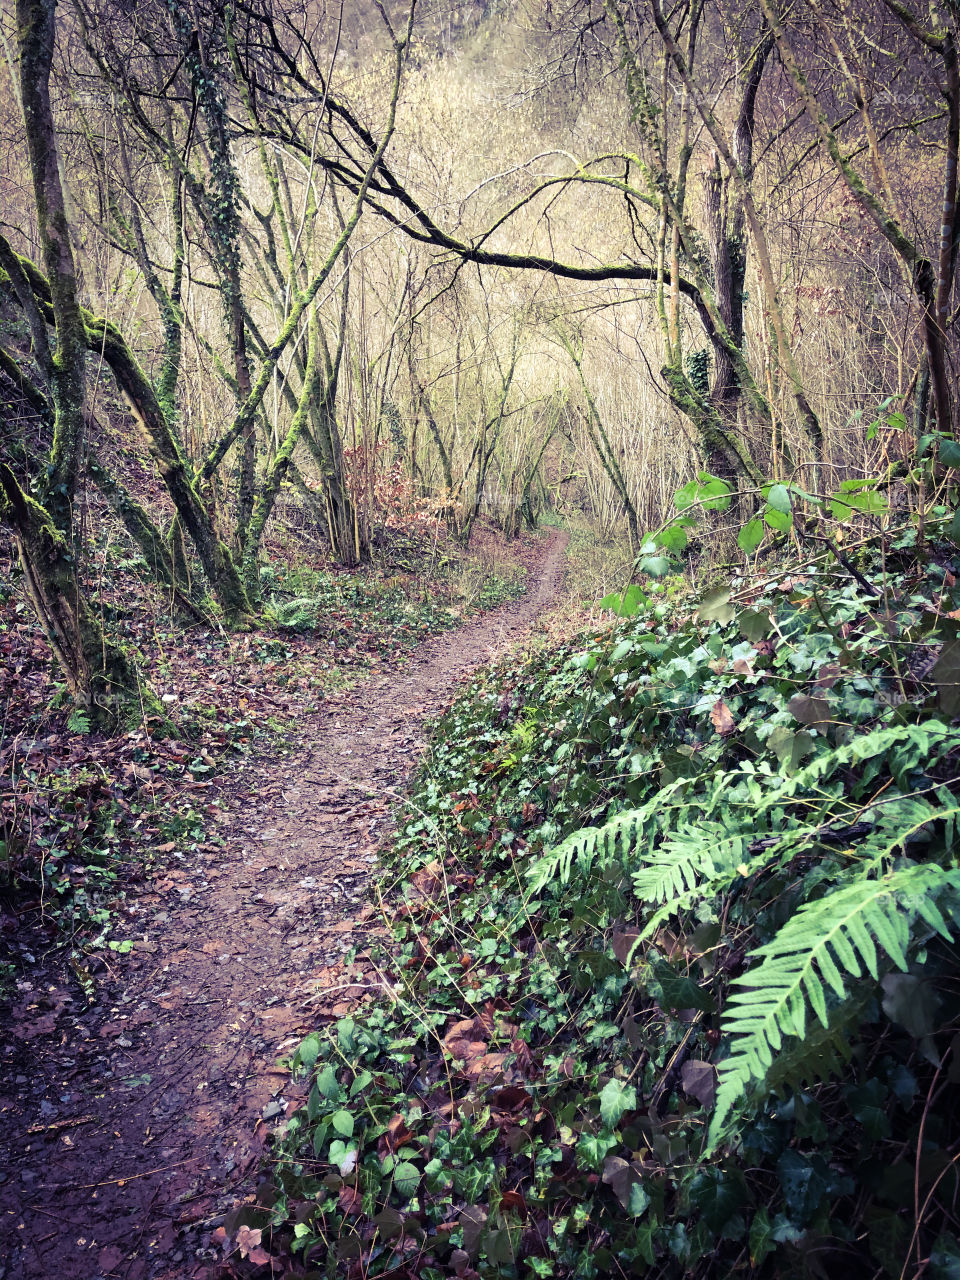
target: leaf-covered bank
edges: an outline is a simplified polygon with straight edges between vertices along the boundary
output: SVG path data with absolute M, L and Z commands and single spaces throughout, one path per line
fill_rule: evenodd
M 509 668 L 483 672 L 442 721 L 402 822 L 383 896 L 394 937 L 378 956 L 383 988 L 350 1016 L 317 1027 L 294 1061 L 313 1080 L 307 1106 L 286 1122 L 262 1210 L 247 1206 L 250 1223 L 276 1226 L 271 1249 L 295 1274 L 368 1276 L 833 1276 L 952 1277 L 960 1263 L 956 1221 L 960 1004 L 955 939 L 960 910 L 957 840 L 960 782 L 956 558 L 945 552 L 918 568 L 889 545 L 861 558 L 858 580 L 819 562 L 707 596 L 698 608 L 660 588 L 619 602 L 636 615 Z

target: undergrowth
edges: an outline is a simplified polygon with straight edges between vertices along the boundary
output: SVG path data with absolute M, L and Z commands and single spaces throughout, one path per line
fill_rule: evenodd
M 628 597 L 635 616 L 509 667 L 481 673 L 440 724 L 402 820 L 382 892 L 393 939 L 374 959 L 383 983 L 375 998 L 308 1035 L 293 1063 L 313 1080 L 307 1106 L 287 1121 L 258 1205 L 246 1206 L 236 1221 L 274 1230 L 271 1253 L 295 1274 L 399 1277 L 793 1276 L 946 1280 L 959 1274 L 960 996 L 955 940 L 960 911 L 957 832 L 960 802 L 957 563 L 949 549 L 921 563 L 888 541 L 862 553 L 856 575 L 820 562 L 709 594 L 699 607 L 660 588 Z
M 111 738 L 90 734 L 90 725 L 57 683 L 48 645 L 29 605 L 12 547 L 0 559 L 0 846 L 0 998 L 11 992 L 17 974 L 34 967 L 51 947 L 70 947 L 73 973 L 91 999 L 97 973 L 111 957 L 134 946 L 122 911 L 126 893 L 173 859 L 190 861 L 199 846 L 219 842 L 215 822 L 223 815 L 204 793 L 234 759 L 252 752 L 274 755 L 292 749 L 325 695 L 348 688 L 371 669 L 399 662 L 423 639 L 458 625 L 466 613 L 492 607 L 524 590 L 525 574 L 509 550 L 497 544 L 480 555 L 466 555 L 444 538 L 385 533 L 375 563 L 357 571 L 339 569 L 300 546 L 272 545 L 274 556 L 262 572 L 266 606 L 261 629 L 241 634 L 186 623 L 160 606 L 142 559 L 107 523 L 86 569 L 107 625 L 133 655 L 159 697 L 166 719 L 148 719 Z

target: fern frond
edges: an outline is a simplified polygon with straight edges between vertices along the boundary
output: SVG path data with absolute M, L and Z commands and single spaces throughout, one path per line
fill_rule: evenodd
M 750 836 L 743 832 L 730 833 L 728 825 L 717 822 L 702 822 L 698 824 L 687 823 L 669 837 L 647 857 L 633 875 L 634 892 L 641 902 L 669 904 L 674 910 L 678 900 L 697 890 L 705 880 L 712 880 L 722 873 L 735 872 L 738 865 L 743 865 Z
M 949 938 L 949 929 L 937 901 L 943 896 L 960 903 L 960 871 L 931 864 L 911 864 L 877 879 L 865 879 L 863 868 L 856 868 L 857 879 L 819 900 L 806 903 L 770 942 L 759 948 L 750 957 L 759 962 L 734 983 L 742 989 L 732 994 L 724 1020 L 724 1030 L 733 1036 L 731 1056 L 720 1064 L 721 1084 L 711 1130 L 711 1142 L 715 1141 L 730 1110 L 751 1082 L 765 1079 L 786 1037 L 805 1037 L 809 1005 L 824 1028 L 829 1026 L 828 994 L 846 999 L 848 979 L 868 975 L 876 981 L 880 975 L 878 948 L 901 970 L 907 969 L 912 926 L 919 917 L 933 930 Z
M 710 847 L 707 858 L 703 858 L 699 865 L 705 872 L 704 876 L 670 898 L 649 918 L 640 936 L 639 942 L 653 935 L 669 918 L 690 910 L 699 903 L 725 895 L 739 880 L 747 880 L 776 864 L 794 858 L 798 851 L 798 844 L 818 832 L 818 827 L 803 826 L 786 830 L 780 838 L 750 858 L 747 852 L 747 833 L 741 833 L 716 840 Z M 638 897 L 644 898 L 640 888 L 648 885 L 644 868 L 635 874 L 634 882 Z M 667 847 L 667 843 L 651 857 L 652 870 L 656 870 L 656 864 Z M 756 838 L 757 832 L 753 828 L 749 833 L 750 842 Z M 646 901 L 663 901 L 662 897 L 650 896 Z M 659 887 L 652 877 L 649 886 L 651 890 Z
M 622 811 L 603 825 L 580 829 L 570 834 L 559 844 L 539 857 L 526 871 L 533 892 L 539 892 L 554 879 L 566 884 L 570 879 L 575 858 L 580 872 L 586 874 L 598 858 L 610 861 L 619 843 L 624 852 L 634 844 L 652 818 L 667 811 L 672 796 L 687 785 L 688 779 L 677 779 L 638 808 Z

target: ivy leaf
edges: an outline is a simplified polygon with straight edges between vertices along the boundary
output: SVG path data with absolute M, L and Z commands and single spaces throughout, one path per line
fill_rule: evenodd
M 915 1039 L 920 1040 L 932 1034 L 938 1023 L 937 1014 L 939 1000 L 931 985 L 919 977 L 909 973 L 889 973 L 880 981 L 884 992 L 882 1007 L 887 1017 L 904 1028 Z
M 636 1089 L 632 1086 L 626 1085 L 615 1079 L 610 1079 L 604 1087 L 599 1096 L 601 1117 L 605 1124 L 612 1128 L 616 1126 L 624 1114 L 635 1109 L 637 1104 Z
M 825 699 L 798 694 L 789 699 L 788 707 L 791 713 L 800 723 L 810 726 L 820 726 L 830 722 L 833 718 L 830 705 Z
M 744 638 L 753 643 L 766 637 L 771 629 L 771 620 L 769 611 L 761 609 L 755 610 L 747 609 L 737 615 L 737 623 Z
M 938 687 L 938 706 L 943 713 L 950 718 L 960 714 L 960 639 L 956 638 L 945 645 L 930 675 L 930 679 Z
M 738 1169 L 726 1171 L 711 1169 L 698 1174 L 691 1183 L 690 1196 L 691 1205 L 699 1211 L 709 1231 L 734 1239 L 744 1231 L 745 1225 L 739 1217 L 739 1212 L 749 1201 L 749 1194 L 745 1179 Z
M 765 1207 L 761 1207 L 754 1216 L 750 1226 L 748 1241 L 751 1267 L 757 1268 L 776 1247 L 769 1215 Z
M 681 1081 L 684 1093 L 695 1099 L 706 1109 L 712 1109 L 716 1101 L 717 1073 L 716 1068 L 710 1063 L 689 1058 L 682 1066 Z
M 803 1226 L 811 1219 L 827 1191 L 829 1180 L 829 1171 L 821 1156 L 808 1157 L 793 1149 L 786 1149 L 778 1160 L 777 1169 L 787 1209 L 793 1219 Z
M 610 1186 L 623 1208 L 632 1216 L 636 1217 L 642 1215 L 650 1204 L 650 1197 L 643 1187 L 639 1171 L 622 1157 L 610 1156 L 604 1161 L 603 1172 L 603 1182 Z
M 653 966 L 653 973 L 662 990 L 662 998 L 658 1003 L 665 1009 L 696 1009 L 711 1013 L 717 1008 L 710 992 L 701 988 L 693 979 L 679 974 L 666 962 L 660 961 Z

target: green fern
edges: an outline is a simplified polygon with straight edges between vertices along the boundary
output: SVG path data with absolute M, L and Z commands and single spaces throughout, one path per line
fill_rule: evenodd
M 856 880 L 814 902 L 806 902 L 771 942 L 757 949 L 751 958 L 760 961 L 735 983 L 744 988 L 731 996 L 724 1020 L 724 1030 L 733 1036 L 731 1056 L 720 1065 L 721 1083 L 709 1141 L 714 1144 L 729 1113 L 751 1083 L 765 1078 L 786 1038 L 805 1036 L 809 1006 L 824 1027 L 829 1026 L 828 993 L 845 1000 L 848 979 L 868 975 L 877 981 L 880 975 L 878 948 L 900 969 L 907 969 L 912 927 L 918 918 L 947 939 L 951 936 L 937 902 L 942 896 L 960 906 L 960 871 L 929 864 L 912 864 L 876 879 L 868 879 L 858 867 Z
M 586 874 L 598 858 L 608 861 L 612 858 L 619 842 L 624 850 L 631 848 L 650 819 L 669 808 L 669 799 L 687 784 L 687 779 L 678 779 L 655 795 L 641 807 L 620 812 L 601 827 L 588 827 L 573 832 L 554 848 L 546 852 L 531 865 L 527 872 L 533 892 L 537 892 L 556 879 L 562 884 L 569 882 L 575 858 L 581 872 Z
M 747 846 L 754 833 L 729 832 L 729 824 L 713 822 L 688 823 L 663 840 L 662 844 L 644 860 L 643 864 L 633 875 L 634 892 L 639 900 L 646 903 L 667 903 L 672 912 L 691 895 L 698 896 L 704 881 L 711 881 L 722 875 L 736 874 L 736 869 L 748 855 Z

